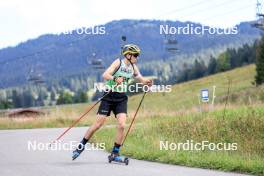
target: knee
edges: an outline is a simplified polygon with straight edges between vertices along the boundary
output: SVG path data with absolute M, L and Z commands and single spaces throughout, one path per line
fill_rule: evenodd
M 119 123 L 117 127 L 118 129 L 124 131 L 125 127 L 125 124 L 123 123 Z
M 96 130 L 100 128 L 101 128 L 104 123 L 105 122 L 96 122 L 94 126 Z

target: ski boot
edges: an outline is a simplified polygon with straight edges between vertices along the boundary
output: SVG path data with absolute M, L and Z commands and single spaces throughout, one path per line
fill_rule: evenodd
M 72 160 L 74 160 L 80 156 L 80 155 L 83 151 L 85 147 L 83 145 L 80 150 L 77 146 L 77 149 L 73 151 Z
M 125 163 L 127 166 L 129 163 L 129 159 L 126 157 L 124 158 L 119 155 L 119 153 L 110 153 L 112 154 L 108 156 L 108 162 L 111 163 L 112 161 L 121 163 Z

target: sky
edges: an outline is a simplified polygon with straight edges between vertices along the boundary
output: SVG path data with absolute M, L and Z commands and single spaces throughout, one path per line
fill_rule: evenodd
M 192 21 L 216 27 L 231 27 L 243 21 L 251 21 L 256 19 L 256 0 L 170 0 L 0 0 L 0 19 L 1 23 L 0 28 L 0 48 L 16 45 L 29 39 L 33 39 L 44 34 L 50 33 L 54 34 L 69 30 L 75 29 L 81 27 L 91 27 L 95 25 L 102 24 L 115 20 L 126 19 L 146 19 Z M 260 0 L 260 2 L 264 4 L 264 0 Z

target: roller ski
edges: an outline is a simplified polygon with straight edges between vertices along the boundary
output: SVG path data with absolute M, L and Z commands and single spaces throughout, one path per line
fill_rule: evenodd
M 108 161 L 109 163 L 114 162 L 123 163 L 127 165 L 129 164 L 129 159 L 126 157 L 122 157 L 118 154 L 116 154 L 112 153 L 112 154 L 108 156 Z
M 121 145 L 116 143 L 115 142 L 111 155 L 108 156 L 108 161 L 110 164 L 113 160 L 113 162 L 124 163 L 127 165 L 129 164 L 129 159 L 125 157 L 125 158 L 120 156 L 119 153 L 119 152 Z

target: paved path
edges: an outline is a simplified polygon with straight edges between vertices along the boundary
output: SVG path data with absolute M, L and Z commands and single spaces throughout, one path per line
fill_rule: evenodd
M 71 151 L 53 151 L 49 150 L 41 151 L 40 150 L 36 151 L 28 150 L 28 141 L 35 141 L 45 143 L 49 142 L 60 134 L 65 129 L 59 128 L 55 128 L 51 129 L 40 129 L 18 130 L 0 130 L 0 176 L 89 176 L 87 175 L 96 176 L 229 176 L 242 175 L 240 174 L 228 173 L 204 169 L 192 168 L 157 163 L 130 159 L 130 163 L 128 166 L 120 164 L 108 163 L 107 158 L 108 154 L 103 151 L 86 151 L 75 161 L 71 161 Z M 74 128 L 64 137 L 64 141 L 79 141 L 87 128 Z

